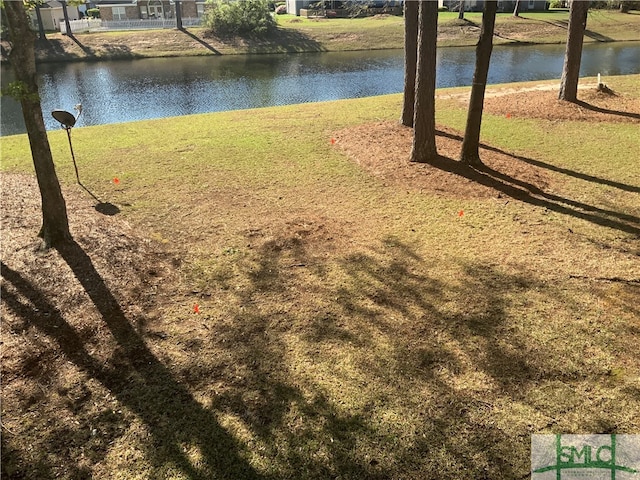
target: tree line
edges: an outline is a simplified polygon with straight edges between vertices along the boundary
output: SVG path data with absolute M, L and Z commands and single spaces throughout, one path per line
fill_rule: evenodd
M 413 162 L 434 163 L 438 156 L 436 144 L 435 103 L 438 4 L 434 1 L 406 0 L 405 5 L 405 77 L 401 124 L 414 129 L 410 160 Z M 493 44 L 493 39 L 497 9 L 497 0 L 485 0 L 479 37 L 476 47 L 476 56 L 465 130 L 459 159 L 462 163 L 472 167 L 483 166 L 479 153 L 480 136 L 484 99 Z M 567 40 L 559 96 L 560 100 L 576 102 L 584 33 L 586 28 L 589 1 L 573 0 L 570 6 Z M 513 15 L 517 15 L 517 3 Z

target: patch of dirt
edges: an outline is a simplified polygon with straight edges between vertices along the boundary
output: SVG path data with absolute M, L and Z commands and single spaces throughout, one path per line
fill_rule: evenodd
M 413 130 L 394 122 L 381 122 L 348 129 L 335 133 L 336 145 L 344 151 L 357 163 L 372 174 L 393 185 L 431 193 L 442 196 L 458 198 L 490 198 L 502 195 L 490 184 L 482 184 L 477 181 L 484 175 L 457 162 L 460 153 L 463 134 L 451 129 L 439 127 L 436 140 L 439 157 L 437 166 L 409 161 L 412 144 Z M 510 184 L 522 186 L 530 186 L 532 190 L 548 188 L 550 179 L 544 169 L 520 161 L 509 153 L 481 147 L 480 155 L 486 166 L 509 179 Z
M 487 198 L 499 196 L 507 190 L 510 194 L 525 195 L 538 193 L 542 190 L 555 190 L 561 180 L 550 177 L 548 170 L 536 166 L 525 158 L 481 144 L 480 156 L 487 168 L 480 172 L 458 163 L 464 133 L 439 126 L 436 140 L 439 158 L 436 166 L 409 162 L 414 131 L 395 122 L 380 122 L 346 129 L 335 133 L 336 145 L 344 151 L 363 168 L 386 182 L 394 185 L 456 198 Z M 485 102 L 484 112 L 511 118 L 540 118 L 552 121 L 573 120 L 640 123 L 640 99 L 597 92 L 594 85 L 582 90 L 579 94 L 580 103 L 575 104 L 557 100 L 557 88 L 547 86 L 533 87 L 520 92 L 512 89 L 488 92 Z M 446 95 L 446 98 L 457 98 L 466 106 L 469 97 L 467 93 Z
M 2 476 L 9 478 L 88 478 L 88 458 L 103 458 L 113 441 L 125 431 L 112 425 L 131 421 L 130 414 L 120 410 L 107 390 L 90 378 L 86 371 L 101 372 L 103 383 L 115 382 L 122 365 L 121 342 L 118 338 L 126 328 L 135 333 L 126 338 L 143 337 L 154 324 L 164 287 L 172 283 L 177 262 L 155 244 L 145 239 L 121 218 L 100 214 L 85 193 L 75 186 L 64 188 L 67 206 L 74 206 L 69 216 L 71 230 L 77 243 L 64 254 L 56 250 L 43 251 L 37 235 L 41 222 L 40 197 L 35 176 L 1 173 L 2 193 L 2 303 L 0 309 L 2 320 Z M 38 466 L 44 451 L 53 466 L 50 470 Z M 26 441 L 31 442 L 28 451 L 19 447 Z M 76 476 L 69 476 L 69 468 L 77 468 Z
M 577 120 L 591 122 L 625 122 L 640 123 L 640 98 L 632 98 L 617 94 L 598 91 L 595 84 L 582 87 L 578 94 L 578 102 L 574 103 L 558 100 L 558 88 L 554 86 L 548 87 L 544 90 L 540 89 L 525 91 L 511 91 L 489 95 L 485 102 L 484 111 L 496 115 L 503 115 L 515 118 L 537 118 L 554 121 L 569 120 L 573 121 Z

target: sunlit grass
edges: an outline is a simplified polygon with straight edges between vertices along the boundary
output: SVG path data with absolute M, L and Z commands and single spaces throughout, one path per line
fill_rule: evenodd
M 74 147 L 84 185 L 101 199 L 119 205 L 121 218 L 146 237 L 162 241 L 181 259 L 175 293 L 158 300 L 158 313 L 149 329 L 163 335 L 144 337 L 151 350 L 203 409 L 197 415 L 174 399 L 153 396 L 139 388 L 126 393 L 162 412 L 170 405 L 184 432 L 198 432 L 211 417 L 238 443 L 238 454 L 265 478 L 522 478 L 529 474 L 530 433 L 637 432 L 639 374 L 634 334 L 637 328 L 637 236 L 509 197 L 467 198 L 388 185 L 350 160 L 330 140 L 336 132 L 355 125 L 399 120 L 400 94 L 363 99 L 219 113 L 73 129 Z M 628 156 L 638 144 L 637 124 L 592 124 L 485 116 L 481 141 L 491 146 L 576 172 L 638 186 L 637 158 Z M 93 473 L 124 478 L 189 478 L 189 467 L 203 478 L 224 478 L 223 470 L 211 471 L 231 453 L 184 438 L 155 438 L 146 420 L 125 409 L 120 420 L 123 429 Z M 557 175 L 552 193 L 600 206 L 609 198 L 611 209 L 639 217 L 633 194 L 567 175 Z M 32 172 L 26 135 L 1 138 L 3 171 Z M 82 191 L 76 186 L 65 131 L 50 132 L 53 154 L 65 191 Z M 438 100 L 438 122 L 461 131 L 467 114 L 460 101 Z M 611 79 L 616 92 L 637 96 L 638 75 Z M 200 305 L 201 316 L 190 311 L 194 301 Z M 174 461 L 176 448 L 182 453 L 182 463 Z

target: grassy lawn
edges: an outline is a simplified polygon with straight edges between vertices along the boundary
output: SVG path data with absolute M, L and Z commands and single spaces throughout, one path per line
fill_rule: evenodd
M 482 141 L 524 167 L 527 162 L 540 165 L 539 195 L 524 200 L 509 195 L 508 190 L 479 195 L 443 190 L 428 182 L 429 170 L 407 165 L 426 187 L 395 183 L 365 169 L 344 152 L 356 129 L 399 119 L 401 96 L 390 96 L 222 113 L 73 129 L 73 142 L 83 184 L 98 198 L 121 209 L 115 218 L 94 213 L 89 195 L 76 184 L 64 131 L 50 132 L 51 145 L 72 219 L 83 214 L 73 233 L 96 265 L 82 274 L 121 280 L 100 282 L 88 299 L 81 274 L 64 279 L 44 267 L 59 254 L 3 249 L 3 283 L 11 299 L 20 274 L 43 293 L 56 284 L 59 293 L 30 298 L 22 307 L 36 319 L 46 304 L 52 320 L 40 322 L 3 305 L 4 378 L 3 395 L 3 467 L 39 478 L 133 478 L 393 479 L 528 478 L 531 433 L 638 433 L 640 429 L 640 360 L 638 351 L 640 276 L 640 169 L 636 158 L 640 147 L 637 122 L 582 122 L 484 115 Z M 22 135 L 0 138 L 3 173 L 32 173 L 27 138 Z M 468 89 L 439 90 L 438 124 L 460 132 L 467 112 L 457 95 Z M 608 85 L 624 98 L 639 99 L 640 75 L 608 78 Z M 39 266 L 21 267 L 16 259 L 36 256 Z M 145 256 L 148 247 L 165 251 L 165 256 Z M 534 84 L 492 86 L 491 92 Z M 141 275 L 160 277 L 152 286 Z
M 377 48 L 403 48 L 403 18 L 390 16 L 350 19 L 336 19 L 322 20 L 301 18 L 290 15 L 277 16 L 279 25 L 285 29 L 294 29 L 312 38 L 327 50 L 349 50 L 366 49 L 373 45 Z M 549 11 L 547 12 L 524 12 L 519 18 L 514 18 L 511 13 L 498 13 L 496 21 L 496 43 L 562 43 L 566 42 L 567 11 Z M 615 11 L 591 10 L 588 20 L 588 33 L 584 41 L 640 40 L 640 16 L 621 14 Z M 482 12 L 466 12 L 464 21 L 459 21 L 457 12 L 440 12 L 438 20 L 439 24 L 438 41 L 440 46 L 471 46 L 476 44 L 482 17 Z

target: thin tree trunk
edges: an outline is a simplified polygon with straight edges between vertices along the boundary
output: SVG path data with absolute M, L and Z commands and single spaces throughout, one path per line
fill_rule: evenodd
M 36 80 L 35 49 L 35 34 L 31 30 L 28 18 L 22 1 L 4 1 L 4 7 L 11 38 L 11 49 L 9 60 L 22 89 L 20 100 L 42 201 L 43 224 L 38 236 L 42 237 L 47 248 L 71 240 L 65 203 L 56 173 L 45 127 Z
M 71 29 L 67 8 L 67 0 L 59 0 L 61 4 L 63 10 L 63 14 L 66 32 L 65 34 L 68 36 L 73 37 L 73 33 Z
M 462 145 L 460 160 L 464 163 L 470 165 L 482 165 L 479 153 L 479 146 L 484 98 L 493 43 L 492 39 L 494 30 L 497 6 L 497 0 L 485 0 L 480 37 L 476 49 L 476 59 L 465 133 Z
M 414 117 L 415 91 L 417 60 L 418 15 L 419 2 L 416 0 L 406 0 L 404 7 L 405 11 L 404 66 L 404 89 L 403 108 L 401 118 L 401 123 L 406 126 L 413 127 Z
M 177 0 L 175 2 L 176 23 L 176 25 L 178 30 L 183 30 L 182 18 L 181 1 Z
M 460 0 L 459 5 L 459 9 L 458 18 L 459 20 L 463 20 L 464 18 L 465 7 L 464 2 L 466 0 Z
M 437 33 L 438 3 L 434 1 L 421 1 L 419 8 L 418 53 L 416 80 L 414 131 L 413 143 L 410 160 L 414 162 L 431 162 L 437 159 L 437 151 L 435 139 L 435 96 L 436 74 L 436 47 Z
M 584 33 L 586 26 L 589 2 L 581 0 L 571 1 L 567 41 L 559 95 L 559 99 L 571 102 L 577 101 L 577 93 L 583 43 Z
M 515 0 L 515 4 L 513 14 L 514 17 L 519 17 L 519 14 L 520 0 Z
M 39 37 L 40 40 L 46 40 L 46 34 L 44 28 L 40 7 L 40 5 L 36 3 L 35 7 L 35 11 L 38 25 Z

